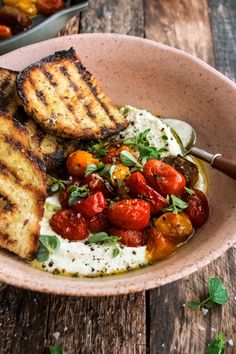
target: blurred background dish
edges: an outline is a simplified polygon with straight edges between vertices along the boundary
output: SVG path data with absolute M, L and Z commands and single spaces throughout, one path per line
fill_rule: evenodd
M 62 30 L 70 19 L 75 15 L 84 10 L 88 6 L 88 1 L 74 0 L 65 1 L 64 7 L 60 10 L 57 11 L 52 14 L 45 15 L 41 13 L 43 12 L 46 14 L 47 10 L 38 12 L 38 14 L 29 18 L 25 15 L 25 18 L 23 19 L 24 25 L 23 27 L 29 29 L 22 30 L 18 30 L 19 33 L 14 34 L 10 37 L 5 39 L 0 40 L 0 55 L 4 54 L 11 51 L 26 45 L 52 38 L 57 36 L 58 32 Z M 3 4 L 9 5 L 15 1 L 6 1 L 0 0 L 0 5 L 2 9 Z M 1 25 L 6 23 L 1 23 L 1 10 L 0 8 L 0 33 L 1 35 L 1 30 L 5 30 Z M 11 8 L 16 11 L 20 11 L 19 9 Z M 47 7 L 48 3 L 49 2 L 45 2 Z M 20 3 L 24 3 L 23 1 Z

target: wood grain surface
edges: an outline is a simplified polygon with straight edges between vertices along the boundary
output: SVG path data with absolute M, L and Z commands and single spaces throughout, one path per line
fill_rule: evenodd
M 103 354 L 111 353 L 118 354 L 154 353 L 171 354 L 203 354 L 208 343 L 220 330 L 224 331 L 228 339 L 233 339 L 236 345 L 236 266 L 235 261 L 236 249 L 232 248 L 226 254 L 203 269 L 184 279 L 151 291 L 115 297 L 95 298 L 75 298 L 41 294 L 18 289 L 2 284 L 0 288 L 0 354 L 39 354 L 47 352 L 46 347 L 53 344 L 61 345 L 68 354 L 88 353 Z M 187 51 L 214 65 L 222 72 L 232 79 L 236 79 L 236 6 L 234 0 L 188 0 L 91 0 L 88 10 L 81 15 L 80 19 L 76 18 L 72 19 L 62 34 L 81 32 L 114 32 L 147 37 Z M 183 306 L 186 300 L 203 298 L 206 294 L 206 285 L 209 277 L 220 275 L 229 290 L 230 298 L 228 304 L 221 307 L 217 306 L 205 316 L 201 311 L 195 311 Z M 227 346 L 226 354 L 236 353 L 236 346 Z

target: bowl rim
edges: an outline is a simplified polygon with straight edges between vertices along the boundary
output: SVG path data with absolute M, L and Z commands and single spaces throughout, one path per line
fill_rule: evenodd
M 128 273 L 133 276 L 124 280 L 120 275 L 105 277 L 106 281 L 104 286 L 101 287 L 100 278 L 95 278 L 90 284 L 86 283 L 86 278 L 77 278 L 75 282 L 70 281 L 71 277 L 57 276 L 55 275 L 48 279 L 48 283 L 44 284 L 38 277 L 33 280 L 23 277 L 21 278 L 17 276 L 18 274 L 7 273 L 7 266 L 0 267 L 0 280 L 14 286 L 31 290 L 52 294 L 72 296 L 97 296 L 118 295 L 138 292 L 151 289 L 178 280 L 187 276 L 200 269 L 219 257 L 236 243 L 236 233 L 222 245 L 220 249 L 214 250 L 202 257 L 195 263 L 187 266 L 182 270 L 177 273 L 170 274 L 160 280 L 154 278 L 146 280 L 145 274 L 141 274 L 137 271 Z M 44 43 L 60 42 L 61 40 L 70 39 L 70 42 L 73 46 L 73 39 L 97 37 L 101 37 L 105 39 L 119 39 L 123 41 L 133 41 L 157 47 L 166 51 L 178 54 L 178 56 L 187 58 L 191 61 L 210 72 L 218 77 L 233 89 L 236 90 L 236 84 L 221 73 L 202 60 L 188 53 L 183 51 L 152 40 L 138 37 L 111 33 L 86 33 L 60 37 L 33 44 L 23 47 L 32 49 L 39 44 Z M 21 48 L 2 56 L 3 57 L 16 54 L 23 48 Z M 56 288 L 53 288 L 53 284 L 56 280 Z M 21 274 L 25 274 L 23 271 Z M 84 281 L 79 281 L 81 279 Z M 66 286 L 70 284 L 71 286 Z

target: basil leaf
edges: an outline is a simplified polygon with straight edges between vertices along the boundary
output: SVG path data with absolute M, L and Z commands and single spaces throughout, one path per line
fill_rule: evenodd
M 60 242 L 57 236 L 53 235 L 40 235 L 39 242 L 39 251 L 38 251 L 36 259 L 40 262 L 44 262 L 47 261 L 51 253 L 52 253 L 58 250 L 60 246 Z
M 196 193 L 194 191 L 194 190 L 189 188 L 185 187 L 186 192 L 191 195 Z
M 72 206 L 74 204 L 80 199 L 81 199 L 85 198 L 89 196 L 89 190 L 88 185 L 78 186 L 74 185 L 69 187 L 70 195 L 68 201 L 68 206 Z
M 113 249 L 112 256 L 114 258 L 119 255 L 120 252 L 120 248 L 116 247 Z
M 227 303 L 228 299 L 228 294 L 227 290 L 221 281 L 222 280 L 218 277 L 214 277 L 216 278 L 211 278 L 208 282 L 208 286 L 210 297 L 211 295 L 211 300 L 216 303 L 221 305 Z
M 225 352 L 226 339 L 224 334 L 225 333 L 221 332 L 217 335 L 219 336 L 211 342 L 206 351 L 206 354 L 224 354 Z
M 120 158 L 121 162 L 124 166 L 131 167 L 135 166 L 136 167 L 141 168 L 142 166 L 135 158 L 131 153 L 125 150 L 123 150 L 120 154 Z
M 109 243 L 114 243 L 119 241 L 119 237 L 114 236 L 110 236 L 105 232 L 101 232 L 92 235 L 86 240 L 87 242 L 92 244 Z
M 57 346 L 52 346 L 54 347 L 49 347 L 49 350 L 50 354 L 66 354 L 61 347 Z
M 95 164 L 89 164 L 86 169 L 85 172 L 85 177 L 86 177 L 90 174 L 96 171 L 97 169 L 97 165 Z
M 197 301 L 189 301 L 185 303 L 187 304 L 186 305 L 191 308 L 194 309 L 200 309 L 201 305 L 201 303 Z

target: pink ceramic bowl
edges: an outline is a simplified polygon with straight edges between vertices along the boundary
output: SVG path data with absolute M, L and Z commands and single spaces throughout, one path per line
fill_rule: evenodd
M 235 158 L 236 144 L 236 85 L 203 62 L 183 52 L 152 41 L 122 35 L 106 34 L 85 34 L 58 38 L 29 46 L 0 57 L 0 66 L 12 69 L 19 70 L 39 59 L 58 50 L 74 47 L 87 67 L 100 81 L 106 93 L 112 98 L 113 102 L 120 105 L 127 104 L 133 105 L 167 117 L 174 117 L 183 119 L 192 124 L 198 135 L 198 145 L 212 152 L 219 152 Z M 164 261 L 130 273 L 94 279 L 86 279 L 70 278 L 50 274 L 34 269 L 13 255 L 2 250 L 0 254 L 0 280 L 17 286 L 39 291 L 70 295 L 106 295 L 127 293 L 156 287 L 181 278 L 197 270 L 219 256 L 236 242 L 236 183 L 215 170 L 209 170 L 209 183 L 211 210 L 211 215 L 208 222 L 203 226 L 190 242 L 180 249 L 177 254 Z

